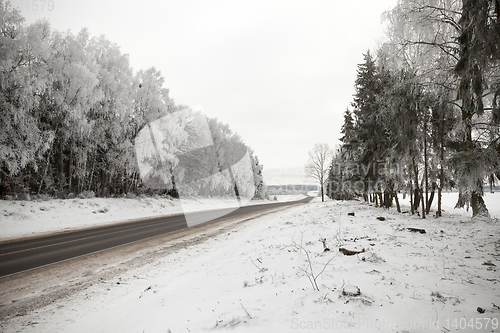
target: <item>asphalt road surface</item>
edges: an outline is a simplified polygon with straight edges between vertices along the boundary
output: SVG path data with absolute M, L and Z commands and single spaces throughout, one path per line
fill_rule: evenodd
M 189 227 L 186 220 L 191 221 L 190 225 L 201 223 L 208 220 L 212 222 L 233 217 L 242 217 L 246 215 L 279 207 L 309 202 L 313 197 L 308 197 L 301 200 L 281 203 L 253 205 L 235 209 L 220 209 L 182 214 L 168 216 L 112 225 L 36 238 L 8 242 L 0 244 L 0 277 L 8 275 L 75 257 L 159 235 Z

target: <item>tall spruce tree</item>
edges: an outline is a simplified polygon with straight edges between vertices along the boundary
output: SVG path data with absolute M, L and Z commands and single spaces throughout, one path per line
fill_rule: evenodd
M 491 173 L 491 169 L 497 164 L 498 156 L 495 156 L 495 149 L 485 149 L 473 138 L 474 124 L 474 118 L 482 116 L 485 112 L 484 97 L 488 84 L 487 74 L 493 64 L 497 65 L 500 58 L 499 34 L 500 6 L 498 0 L 491 1 L 485 0 L 463 0 L 460 21 L 461 33 L 458 39 L 460 48 L 458 61 L 455 67 L 455 72 L 459 79 L 458 96 L 462 103 L 461 107 L 463 131 L 462 147 L 453 160 L 461 189 L 461 198 L 456 206 L 462 206 L 470 202 L 473 212 L 473 216 L 480 215 L 488 216 L 489 214 L 483 199 L 483 181 Z
M 381 117 L 381 111 L 383 88 L 383 84 L 375 61 L 368 50 L 364 55 L 364 62 L 358 65 L 357 75 L 355 86 L 356 91 L 353 104 L 355 117 L 356 138 L 359 149 L 356 158 L 359 169 L 363 171 L 361 175 L 365 183 L 365 200 L 368 192 L 374 191 L 378 193 L 380 201 L 382 201 L 381 189 L 378 184 L 379 178 L 378 166 L 384 156 L 384 152 L 387 148 L 387 138 L 385 125 Z

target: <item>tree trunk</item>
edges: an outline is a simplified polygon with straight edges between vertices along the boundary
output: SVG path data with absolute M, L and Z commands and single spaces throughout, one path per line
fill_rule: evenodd
M 384 206 L 387 210 L 388 209 L 392 206 L 391 197 L 390 199 L 390 194 L 386 189 L 384 192 Z
M 41 193 L 41 189 L 47 173 L 50 161 L 51 151 L 52 153 L 52 146 L 53 148 L 52 144 L 51 146 L 48 153 L 46 163 L 44 170 L 44 172 L 40 181 L 37 193 L 39 194 Z
M 60 153 L 59 158 L 60 176 L 59 183 L 60 181 L 59 190 L 63 190 L 66 185 L 66 182 L 64 172 L 64 150 L 62 138 L 61 139 L 59 143 L 59 144 Z
M 126 184 L 125 171 L 122 171 L 121 174 L 121 194 L 125 193 L 126 189 Z
M 70 144 L 70 153 L 68 167 L 68 191 L 71 192 L 72 190 L 72 182 L 73 164 L 73 148 Z
M 473 217 L 478 216 L 490 217 L 488 210 L 481 195 L 475 191 L 473 191 L 471 197 L 471 205 L 473 212 Z
M 433 202 L 434 197 L 435 193 L 435 191 L 434 187 L 433 187 L 432 191 L 431 191 L 429 199 L 427 203 L 427 207 L 426 212 L 427 216 L 430 212 L 430 209 Z
M 495 175 L 493 174 L 492 173 L 489 177 L 490 193 L 491 194 L 495 193 L 494 192 L 495 180 Z
M 417 212 L 420 206 L 420 200 L 421 202 L 420 195 L 420 190 L 418 186 L 414 190 L 414 207 Z
M 242 202 L 241 201 L 239 192 L 234 175 L 232 170 L 230 166 L 228 164 L 228 170 L 230 175 L 231 181 L 233 185 L 235 194 L 237 198 L 238 203 Z M 171 169 L 172 177 L 172 181 L 174 186 L 174 190 L 175 190 L 175 186 L 173 172 L 172 167 Z M 323 186 L 321 186 L 321 191 L 323 196 Z
M 114 195 L 116 192 L 116 178 L 112 177 L 111 173 L 109 176 L 109 181 L 111 186 L 110 187 L 110 195 Z
M 422 219 L 425 219 L 426 218 L 425 209 L 425 201 L 424 203 L 425 199 L 423 194 L 423 190 L 421 194 L 422 208 Z
M 416 211 L 419 207 L 420 199 L 420 188 L 418 182 L 418 170 L 417 166 L 415 162 L 415 157 L 413 157 L 412 160 L 414 177 L 415 179 L 415 185 L 416 187 L 414 191 L 414 207 Z
M 109 172 L 104 171 L 104 178 L 102 182 L 101 195 L 103 197 L 109 197 L 111 192 L 110 191 L 110 181 L 111 181 L 109 173 Z
M 414 203 L 413 194 L 413 183 L 410 179 L 410 200 L 411 214 L 414 215 L 415 213 Z
M 438 209 L 436 214 L 437 218 L 442 216 L 442 191 L 444 187 L 444 165 L 443 167 L 444 161 L 444 122 L 445 114 L 444 116 L 444 111 L 443 109 L 441 120 L 441 129 L 440 150 L 440 182 L 438 190 Z
M 82 173 L 78 178 L 77 188 L 76 192 L 78 193 L 82 192 L 84 184 L 84 178 L 86 174 L 87 161 L 88 159 L 87 154 L 86 152 L 86 157 L 84 161 L 83 167 L 83 171 Z
M 428 194 L 429 196 L 428 172 L 428 168 L 427 151 L 427 128 L 426 124 L 427 122 L 424 117 L 424 167 L 425 187 L 425 210 L 427 214 L 430 210 Z
M 441 185 L 438 189 L 438 209 L 436 213 L 437 218 L 442 216 L 442 190 Z
M 46 163 L 42 177 L 39 184 L 38 191 L 37 193 L 39 194 L 41 193 L 41 189 L 47 173 L 50 162 L 50 159 L 54 144 L 55 138 L 55 136 L 50 146 L 47 157 Z M 58 129 L 59 125 L 59 121 L 56 125 L 55 132 L 53 133 L 57 134 Z
M 27 178 L 25 185 L 26 190 L 27 188 L 27 193 L 30 194 L 31 194 L 31 181 L 32 173 L 33 169 L 29 167 L 29 165 L 28 164 L 27 169 L 28 173 L 26 178 Z M 1 181 L 0 179 L 0 183 L 1 185 Z
M 90 191 L 92 187 L 93 176 L 94 174 L 95 166 L 96 162 L 97 150 L 94 154 L 92 166 L 91 171 L 89 183 L 88 187 L 88 191 Z
M 395 200 L 398 213 L 401 213 L 401 209 L 398 197 L 398 194 L 396 190 L 394 193 L 393 191 L 393 195 Z
M 136 178 L 137 173 L 134 171 L 132 174 L 132 178 L 129 186 L 127 190 L 127 193 L 131 191 L 133 186 L 134 186 Z
M 428 215 L 429 209 L 430 211 L 429 200 L 429 191 L 428 170 L 428 152 L 427 154 L 428 149 L 427 145 L 428 117 L 428 110 L 424 110 L 424 131 L 423 135 L 424 141 L 423 139 L 424 149 L 424 169 L 425 191 L 425 211 Z

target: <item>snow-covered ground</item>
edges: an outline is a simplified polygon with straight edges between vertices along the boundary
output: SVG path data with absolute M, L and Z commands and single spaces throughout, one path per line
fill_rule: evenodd
M 458 192 L 444 192 L 442 196 L 442 203 L 443 215 L 459 215 L 472 217 L 472 207 L 468 211 L 465 209 L 453 209 L 458 199 Z M 488 192 L 484 194 L 483 198 L 489 211 L 491 218 L 500 218 L 500 193 L 490 193 Z M 406 209 L 410 209 L 409 197 L 408 195 L 406 199 L 402 199 L 402 195 L 398 195 L 402 204 Z M 435 212 L 437 209 L 437 194 L 434 198 L 433 203 L 431 207 L 431 212 Z
M 73 230 L 141 218 L 175 214 L 186 212 L 225 208 L 238 206 L 237 200 L 230 198 L 199 198 L 183 199 L 182 203 L 178 200 L 161 197 L 138 197 L 133 199 L 123 198 L 103 198 L 59 200 L 55 199 L 44 201 L 16 201 L 0 200 L 0 241 L 28 236 L 38 235 L 61 231 Z M 291 201 L 303 199 L 303 195 L 291 195 L 289 196 L 277 196 L 277 200 L 258 200 L 246 202 L 246 205 Z
M 445 200 L 445 216 L 439 219 L 432 218 L 422 219 L 354 201 L 345 202 L 329 201 L 323 203 L 317 197 L 313 202 L 266 215 L 244 224 L 232 231 L 193 245 L 156 259 L 153 264 L 131 270 L 112 280 L 98 280 L 93 286 L 66 299 L 24 316 L 13 317 L 0 324 L 2 332 L 201 332 L 210 331 L 261 332 L 500 332 L 500 223 L 494 219 L 471 219 L 464 210 L 452 210 L 453 200 Z M 488 201 L 495 198 L 496 194 L 486 198 L 492 215 L 498 214 L 498 201 L 493 205 Z M 365 251 L 357 255 L 345 255 L 338 251 L 340 246 L 352 251 Z M 311 267 L 319 290 L 315 290 L 311 278 Z M 408 228 L 425 229 L 426 233 L 410 232 Z M 329 251 L 325 252 L 321 240 L 325 238 Z M 386 217 L 383 222 L 376 217 Z

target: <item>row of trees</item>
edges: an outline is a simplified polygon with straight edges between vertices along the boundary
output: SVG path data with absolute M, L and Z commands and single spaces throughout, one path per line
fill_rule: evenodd
M 0 196 L 39 193 L 55 195 L 93 191 L 100 196 L 146 191 L 140 175 L 134 143 L 140 131 L 153 121 L 187 108 L 175 104 L 164 84 L 164 79 L 154 67 L 134 73 L 129 63 L 128 55 L 122 54 L 118 46 L 103 37 L 92 37 L 85 28 L 76 34 L 53 31 L 47 21 L 41 21 L 25 26 L 23 17 L 11 5 L 0 1 Z M 228 126 L 215 119 L 210 119 L 210 135 L 214 137 L 215 149 L 220 149 L 223 142 L 231 141 L 243 144 L 240 138 L 231 132 Z M 249 149 L 248 153 L 254 173 L 255 188 L 263 190 L 262 167 Z M 187 137 L 189 126 L 177 126 L 177 138 Z M 175 182 L 168 187 L 163 187 L 161 191 L 176 194 Z M 231 159 L 230 153 L 217 155 L 221 159 Z M 168 155 L 172 160 L 179 157 Z M 175 149 L 169 153 L 178 153 Z
M 473 215 L 489 215 L 483 199 L 483 185 L 486 180 L 493 187 L 500 174 L 500 0 L 400 0 L 395 8 L 385 14 L 388 39 L 378 50 L 375 58 L 368 51 L 364 56 L 364 62 L 358 66 L 355 95 L 351 110 L 345 110 L 341 143 L 332 162 L 327 183 L 329 195 L 340 200 L 360 195 L 389 207 L 394 199 L 399 209 L 396 192 L 410 193 L 412 212 L 420 210 L 423 218 L 428 214 L 437 190 L 438 206 L 437 215 L 441 216 L 441 192 L 445 187 L 459 188 L 457 207 L 472 206 Z

